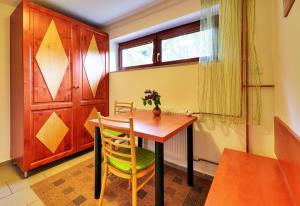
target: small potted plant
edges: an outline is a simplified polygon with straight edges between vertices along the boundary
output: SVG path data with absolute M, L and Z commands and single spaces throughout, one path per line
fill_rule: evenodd
M 142 97 L 142 100 L 145 107 L 147 104 L 151 106 L 154 105 L 156 106 L 154 107 L 153 112 L 154 116 L 160 116 L 161 112 L 161 108 L 160 110 L 159 105 L 161 105 L 160 99 L 161 97 L 158 93 L 157 91 L 153 90 L 145 90 L 145 95 L 146 96 Z

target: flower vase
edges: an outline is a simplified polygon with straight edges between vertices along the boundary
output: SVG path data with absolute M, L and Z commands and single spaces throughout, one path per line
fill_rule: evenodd
M 156 118 L 157 117 L 161 115 L 161 110 L 157 105 L 153 110 L 153 114 Z

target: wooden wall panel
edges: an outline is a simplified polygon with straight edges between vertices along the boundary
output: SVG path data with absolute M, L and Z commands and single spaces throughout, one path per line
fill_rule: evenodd
M 300 137 L 293 132 L 284 122 L 277 117 L 276 116 L 274 121 L 275 127 L 275 152 L 285 177 L 286 177 L 292 192 L 292 195 L 296 203 L 296 205 L 300 205 L 300 148 Z

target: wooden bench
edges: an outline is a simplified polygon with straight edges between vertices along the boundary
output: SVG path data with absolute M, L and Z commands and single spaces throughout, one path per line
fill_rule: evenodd
M 281 121 L 275 117 L 275 152 L 278 159 L 273 159 L 269 158 L 228 149 L 224 150 L 223 154 L 205 204 L 205 206 L 267 206 L 287 206 L 300 205 L 300 138 L 295 134 Z

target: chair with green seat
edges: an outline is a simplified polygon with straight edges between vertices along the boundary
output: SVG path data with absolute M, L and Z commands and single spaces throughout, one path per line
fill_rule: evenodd
M 104 159 L 103 163 L 104 171 L 102 179 L 102 185 L 99 204 L 101 206 L 103 202 L 107 178 L 108 174 L 110 173 L 119 177 L 124 178 L 130 180 L 132 187 L 132 205 L 135 206 L 137 205 L 137 192 L 144 186 L 154 177 L 155 173 L 155 154 L 152 152 L 143 148 L 136 147 L 135 143 L 135 139 L 133 127 L 133 119 L 131 118 L 126 120 L 114 119 L 101 116 L 99 118 L 99 125 L 101 133 L 102 146 Z M 130 135 L 124 136 L 117 136 L 106 133 L 104 129 L 111 128 L 115 131 L 125 131 Z M 115 142 L 118 140 L 128 142 L 128 144 L 122 144 Z M 144 177 L 142 181 L 138 186 L 137 179 Z
M 115 116 L 117 114 L 131 112 L 133 111 L 133 102 L 123 102 L 115 101 L 114 106 L 114 112 Z M 109 134 L 116 136 L 125 136 L 125 134 L 120 132 L 114 131 L 109 129 L 105 129 L 105 131 L 108 135 Z M 99 113 L 98 113 L 99 115 L 101 114 Z
M 133 102 L 125 102 L 115 101 L 114 106 L 114 114 L 126 113 L 134 111 L 133 110 Z

